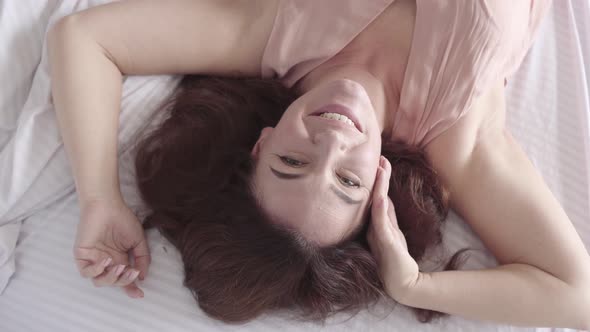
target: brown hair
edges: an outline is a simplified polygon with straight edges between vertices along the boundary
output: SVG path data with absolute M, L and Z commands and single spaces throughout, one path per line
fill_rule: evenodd
M 280 227 L 266 216 L 251 192 L 250 179 L 254 167 L 250 152 L 263 126 L 275 126 L 282 114 L 296 96 L 278 82 L 273 80 L 186 76 L 174 96 L 164 107 L 168 114 L 163 123 L 143 139 L 139 146 L 136 162 L 138 184 L 143 199 L 153 212 L 145 219 L 144 227 L 155 227 L 180 250 L 185 269 L 184 285 L 192 291 L 202 310 L 212 317 L 228 322 L 241 322 L 253 319 L 264 312 L 280 309 L 298 309 L 302 317 L 321 320 L 339 311 L 355 312 L 374 303 L 385 294 L 378 273 L 376 262 L 370 252 L 366 240 L 366 226 L 351 240 L 325 247 L 314 247 L 298 234 Z M 420 150 L 398 143 L 386 143 L 381 153 L 392 162 L 393 168 L 389 195 L 395 203 L 399 226 L 406 236 L 409 252 L 419 262 L 426 249 L 441 242 L 440 227 L 448 212 L 446 192 Z M 421 321 L 429 321 L 436 312 L 415 309 Z

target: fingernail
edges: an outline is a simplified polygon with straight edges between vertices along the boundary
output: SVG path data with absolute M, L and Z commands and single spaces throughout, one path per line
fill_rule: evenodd
M 108 267 L 111 262 L 112 262 L 112 258 L 110 257 L 109 257 L 103 261 L 103 265 L 104 267 Z
M 117 277 L 118 276 L 122 273 L 125 268 L 125 265 L 121 265 L 117 266 L 115 273 Z
M 128 279 L 133 280 L 139 275 L 139 271 L 134 271 L 130 273 L 128 277 Z
M 144 295 L 143 291 L 142 291 L 138 289 L 138 290 L 135 291 L 135 295 L 139 298 L 143 298 L 144 296 Z

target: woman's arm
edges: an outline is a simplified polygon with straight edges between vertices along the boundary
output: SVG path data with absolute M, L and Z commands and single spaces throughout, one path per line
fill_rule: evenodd
M 134 75 L 196 73 L 245 75 L 254 76 L 259 74 L 262 54 L 272 28 L 276 11 L 276 1 L 238 0 L 202 0 L 136 1 L 117 2 L 95 7 L 66 17 L 56 23 L 48 35 L 48 49 L 52 82 L 52 95 L 65 147 L 71 162 L 79 196 L 82 203 L 96 199 L 117 198 L 120 194 L 117 171 L 117 137 L 122 75 Z
M 590 258 L 581 240 L 567 216 L 523 151 L 504 128 L 504 112 L 496 111 L 494 116 L 489 117 L 484 126 L 473 127 L 467 118 L 427 146 L 427 153 L 434 167 L 451 191 L 451 205 L 470 225 L 501 264 L 498 268 L 475 271 L 448 271 L 422 274 L 403 302 L 407 305 L 456 314 L 471 318 L 496 321 L 517 325 L 590 328 Z M 503 89 L 498 87 L 471 110 L 483 114 L 486 107 L 504 107 Z

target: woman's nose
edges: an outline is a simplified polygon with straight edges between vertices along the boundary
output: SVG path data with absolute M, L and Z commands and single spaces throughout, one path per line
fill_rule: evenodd
M 322 147 L 329 151 L 334 149 L 344 151 L 348 149 L 348 145 L 343 135 L 337 131 L 333 130 L 327 130 L 316 133 L 313 137 L 313 143 Z

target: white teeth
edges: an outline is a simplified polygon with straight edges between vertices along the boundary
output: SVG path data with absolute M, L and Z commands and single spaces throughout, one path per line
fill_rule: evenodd
M 354 126 L 354 122 L 347 117 L 343 115 L 336 113 L 331 113 L 328 112 L 320 114 L 320 118 L 321 117 L 328 119 L 331 119 L 340 121 L 352 126 Z

